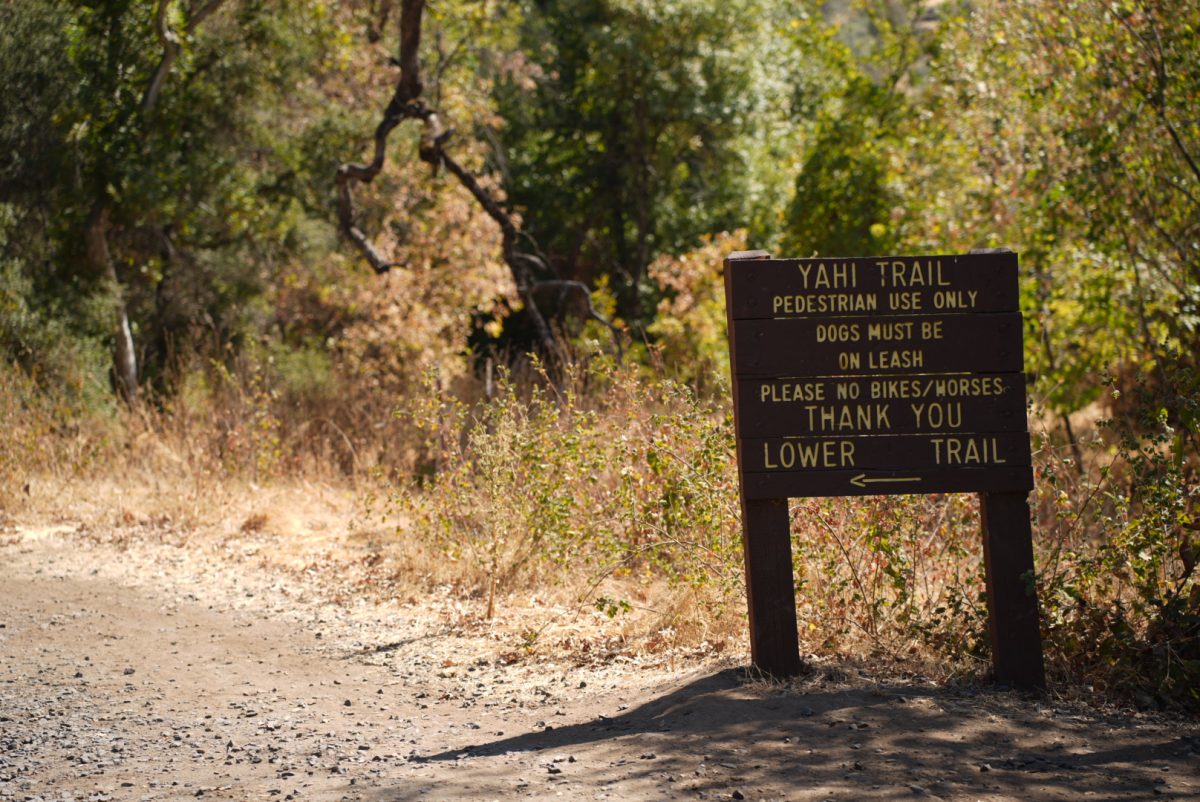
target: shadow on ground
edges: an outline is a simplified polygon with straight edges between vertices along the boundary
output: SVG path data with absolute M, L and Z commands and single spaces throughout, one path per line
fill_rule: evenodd
M 1200 730 L 1193 724 L 1106 717 L 1090 711 L 1055 709 L 1041 699 L 988 690 L 949 690 L 917 685 L 878 685 L 801 691 L 749 680 L 742 670 L 728 670 L 696 678 L 632 709 L 562 727 L 550 727 L 484 743 L 466 743 L 440 752 L 413 756 L 414 782 L 370 797 L 382 802 L 416 799 L 468 799 L 561 797 L 631 799 L 902 799 L 925 798 L 1001 800 L 1083 799 L 1114 800 L 1200 799 Z

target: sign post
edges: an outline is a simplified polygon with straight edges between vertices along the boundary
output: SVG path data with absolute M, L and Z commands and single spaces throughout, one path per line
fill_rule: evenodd
M 1021 316 L 1018 303 L 1017 256 L 1009 250 L 938 256 L 774 260 L 765 251 L 736 252 L 725 261 L 725 281 L 753 663 L 776 677 L 800 672 L 787 499 L 793 497 L 965 492 L 980 492 L 993 670 L 996 681 L 1022 688 L 1044 687 L 1044 671 L 1033 582 L 1032 540 L 1027 494 L 1033 488 L 1030 445 L 1026 419 Z

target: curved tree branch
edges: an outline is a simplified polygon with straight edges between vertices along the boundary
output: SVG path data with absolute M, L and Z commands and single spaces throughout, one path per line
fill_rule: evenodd
M 557 340 L 537 302 L 536 295 L 557 291 L 562 299 L 570 294 L 586 298 L 586 305 L 580 304 L 586 317 L 599 321 L 611 330 L 620 351 L 620 330 L 596 311 L 586 286 L 580 282 L 539 281 L 537 274 L 547 272 L 545 263 L 537 256 L 520 251 L 517 246 L 521 233 L 513 218 L 487 188 L 445 149 L 454 131 L 443 127 L 437 113 L 423 102 L 419 55 L 422 15 L 426 0 L 403 0 L 401 10 L 400 75 L 395 91 L 374 134 L 372 161 L 366 164 L 344 163 L 335 173 L 338 192 L 338 217 L 341 230 L 359 250 L 376 273 L 384 273 L 402 263 L 386 260 L 355 221 L 353 185 L 370 183 L 382 170 L 386 162 L 387 141 L 391 132 L 405 120 L 421 120 L 424 126 L 418 153 L 420 160 L 430 165 L 435 173 L 443 167 L 456 178 L 501 230 L 502 256 L 509 268 L 519 296 L 533 325 L 545 353 L 555 359 L 561 356 Z
M 144 117 L 153 109 L 156 104 L 163 85 L 182 48 L 180 39 L 168 24 L 167 15 L 169 8 L 169 0 L 159 0 L 155 16 L 155 24 L 156 34 L 162 48 L 162 56 L 144 92 L 139 108 L 140 115 Z

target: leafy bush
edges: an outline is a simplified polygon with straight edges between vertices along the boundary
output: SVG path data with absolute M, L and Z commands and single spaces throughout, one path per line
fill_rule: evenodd
M 1200 586 L 1196 572 L 1198 544 L 1195 508 L 1200 488 L 1176 441 L 1179 435 L 1161 420 L 1151 436 L 1109 423 L 1119 439 L 1111 451 L 1100 442 L 1106 461 L 1103 469 L 1082 476 L 1072 467 L 1047 462 L 1042 470 L 1043 530 L 1039 585 L 1050 662 L 1062 677 L 1083 681 L 1109 695 L 1132 698 L 1143 707 L 1178 707 L 1200 711 Z
M 563 391 L 546 385 L 522 388 L 502 377 L 494 397 L 471 406 L 439 392 L 431 381 L 428 396 L 404 411 L 426 434 L 427 470 L 399 489 L 395 501 L 410 518 L 405 537 L 432 537 L 488 599 L 488 617 L 494 612 L 495 597 L 533 579 L 549 583 L 590 576 L 597 584 L 606 577 L 647 573 L 692 590 L 726 598 L 740 585 L 736 490 L 730 427 L 721 411 L 671 380 L 639 381 L 637 368 L 595 359 L 585 370 L 572 372 Z

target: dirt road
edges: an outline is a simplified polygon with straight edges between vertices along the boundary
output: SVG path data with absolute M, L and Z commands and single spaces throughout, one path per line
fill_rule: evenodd
M 1200 726 L 1151 716 L 1104 714 L 1001 693 L 876 683 L 863 678 L 816 679 L 787 688 L 747 680 L 736 666 L 694 662 L 669 672 L 619 662 L 589 667 L 501 659 L 500 648 L 486 634 L 456 630 L 452 618 L 417 605 L 331 604 L 293 578 L 208 552 L 199 560 L 183 541 L 90 538 L 85 527 L 69 524 L 50 528 L 10 527 L 0 534 L 0 800 L 458 800 L 517 799 L 1056 800 L 1200 799 Z

